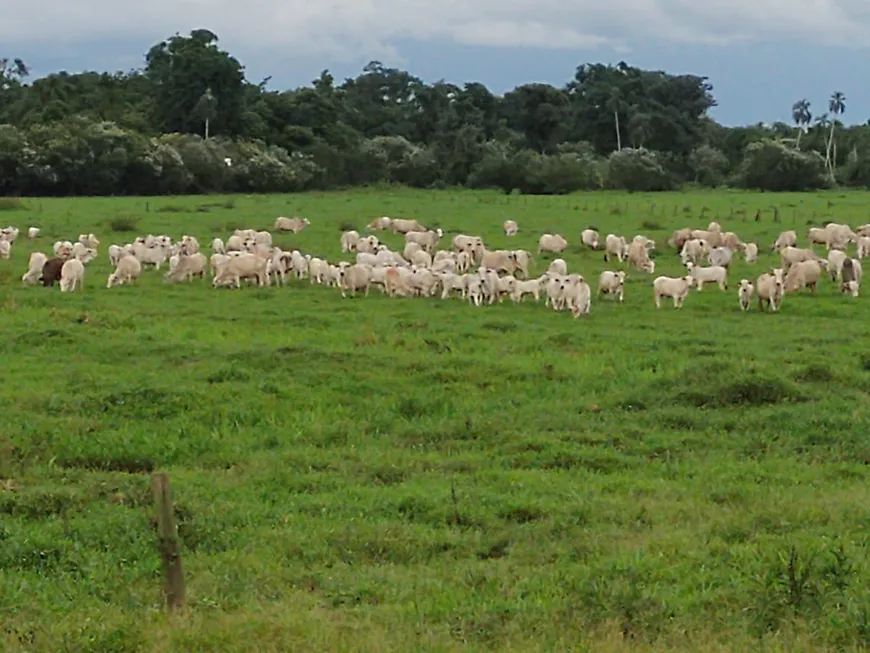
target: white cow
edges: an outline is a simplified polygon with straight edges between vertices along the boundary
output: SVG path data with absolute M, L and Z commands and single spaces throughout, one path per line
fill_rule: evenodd
M 136 257 L 128 254 L 122 257 L 116 266 L 115 271 L 108 276 L 106 288 L 110 288 L 115 285 L 130 284 L 141 275 L 142 265 Z
M 344 231 L 340 240 L 341 252 L 344 253 L 355 252 L 360 239 L 360 235 L 356 230 Z
M 617 236 L 613 234 L 608 234 L 605 239 L 605 247 L 604 260 L 608 263 L 611 256 L 616 256 L 618 261 L 621 263 L 625 261 L 628 256 L 629 247 L 625 238 L 621 236 Z
M 372 266 L 364 264 L 357 264 L 355 265 L 341 265 L 339 268 L 339 287 L 341 291 L 341 297 L 347 297 L 346 292 L 349 290 L 354 298 L 357 290 L 363 290 L 366 297 L 368 296 L 372 277 Z
M 604 271 L 599 275 L 598 290 L 599 297 L 603 294 L 613 294 L 617 296 L 619 302 L 623 302 L 624 298 L 624 285 L 626 274 L 624 271 Z
M 84 274 L 84 264 L 76 258 L 72 258 L 64 263 L 61 269 L 60 290 L 63 292 L 74 292 L 77 288 L 80 289 L 82 288 Z
M 600 238 L 598 232 L 591 228 L 587 228 L 581 232 L 581 242 L 586 246 L 594 250 L 598 250 Z
M 750 306 L 751 300 L 754 293 L 754 287 L 750 280 L 745 279 L 741 279 L 738 289 L 738 297 L 741 310 L 748 311 Z
M 568 243 L 560 234 L 544 234 L 539 238 L 538 253 L 550 252 L 555 253 L 561 253 L 567 247 Z
M 22 277 L 21 281 L 27 285 L 35 285 L 42 275 L 43 267 L 48 259 L 46 255 L 40 252 L 34 252 L 30 255 L 27 272 Z
M 763 311 L 765 306 L 772 312 L 778 311 L 781 305 L 784 294 L 784 270 L 781 268 L 777 268 L 759 276 L 756 281 L 756 295 L 758 299 L 758 305 L 759 311 Z
M 702 291 L 704 283 L 716 283 L 722 291 L 727 290 L 727 268 L 720 266 L 700 267 L 689 261 L 686 265 L 689 275 L 693 280 L 699 292 Z
M 676 309 L 681 308 L 684 301 L 688 294 L 693 282 L 692 276 L 687 275 L 683 277 L 674 278 L 670 277 L 662 276 L 656 278 L 653 283 L 654 291 L 654 296 L 656 308 L 661 308 L 661 299 L 664 297 L 672 298 Z

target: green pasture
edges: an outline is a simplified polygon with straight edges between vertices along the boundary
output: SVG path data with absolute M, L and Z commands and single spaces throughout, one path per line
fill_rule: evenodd
M 779 314 L 739 311 L 736 283 L 777 263 L 769 248 L 781 230 L 796 229 L 803 245 L 807 227 L 836 219 L 856 226 L 870 221 L 867 193 L 777 194 L 706 193 L 527 197 L 491 193 L 385 190 L 284 196 L 73 199 L 0 200 L 0 224 L 22 229 L 10 259 L 0 262 L 0 649 L 11 652 L 306 651 L 859 650 L 870 644 L 870 296 L 844 297 L 828 278 L 815 293 L 787 295 Z M 571 243 L 563 258 L 595 288 L 599 271 L 619 268 L 578 245 L 582 228 L 656 239 L 656 274 L 680 275 L 680 260 L 665 242 L 674 228 L 719 222 L 762 250 L 759 265 L 736 260 L 727 293 L 713 286 L 692 293 L 681 310 L 654 308 L 651 276 L 630 271 L 624 304 L 594 298 L 590 317 L 578 319 L 529 301 L 476 308 L 458 299 L 389 299 L 378 292 L 342 300 L 337 290 L 294 281 L 284 288 L 211 289 L 210 281 L 170 285 L 151 270 L 134 286 L 106 289 L 107 247 L 145 234 L 196 235 L 204 247 L 236 228 L 270 228 L 277 215 L 308 217 L 312 224 L 300 234 L 276 234 L 276 245 L 338 261 L 340 233 L 383 215 L 414 218 L 444 230 L 443 249 L 457 232 L 483 236 L 489 248 L 535 249 L 541 233 L 560 232 Z M 165 615 L 150 489 L 151 471 L 168 471 L 174 494 L 189 601 L 185 615 Z M 30 252 L 92 231 L 101 241 L 99 258 L 87 266 L 83 293 L 21 285 Z M 508 217 L 519 222 L 519 236 L 506 238 L 500 227 Z M 379 233 L 390 247 L 401 250 L 402 237 Z M 553 259 L 535 256 L 536 277 Z M 26 240 L 29 225 L 43 229 L 38 240 Z

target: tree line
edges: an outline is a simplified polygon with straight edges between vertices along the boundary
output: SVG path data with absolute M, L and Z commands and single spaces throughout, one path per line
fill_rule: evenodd
M 218 36 L 207 30 L 196 30 L 185 36 L 176 35 L 148 50 L 143 69 L 124 73 L 56 73 L 29 83 L 28 65 L 19 59 L 0 59 L 0 195 L 142 195 L 223 192 L 287 192 L 390 183 L 429 188 L 460 186 L 536 194 L 558 194 L 593 189 L 668 190 L 691 184 L 707 187 L 727 186 L 775 191 L 815 189 L 836 186 L 870 187 L 870 130 L 866 125 L 846 127 L 840 121 L 847 98 L 837 90 L 827 101 L 827 111 L 814 117 L 811 102 L 801 98 L 792 108 L 794 123 L 726 128 L 708 117 L 716 102 L 707 77 L 646 70 L 627 65 L 582 64 L 563 88 L 541 83 L 521 85 L 499 97 L 480 83 L 453 84 L 443 81 L 427 84 L 409 72 L 370 62 L 357 77 L 338 83 L 326 69 L 310 86 L 284 91 L 268 90 L 268 78 L 258 83 L 246 79 L 243 64 L 219 46 Z

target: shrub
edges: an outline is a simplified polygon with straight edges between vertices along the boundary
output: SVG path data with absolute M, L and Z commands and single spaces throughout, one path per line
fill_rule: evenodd
M 626 148 L 610 155 L 608 162 L 608 176 L 609 182 L 612 187 L 626 190 L 632 192 L 661 191 L 673 189 L 675 185 L 672 179 L 660 162 L 656 153 L 642 148 L 637 149 Z
M 571 149 L 567 148 L 556 154 L 544 155 L 525 148 L 517 149 L 505 144 L 490 142 L 485 145 L 483 158 L 472 169 L 468 183 L 472 188 L 498 188 L 507 192 L 515 190 L 527 194 L 565 194 L 579 190 L 595 190 L 602 188 L 602 179 L 594 155 L 582 147 Z
M 138 225 L 140 221 L 140 218 L 135 216 L 118 216 L 108 221 L 108 227 L 114 232 L 122 233 L 125 232 L 133 232 L 138 230 Z
M 736 185 L 746 188 L 770 191 L 801 191 L 824 188 L 829 185 L 825 172 L 825 162 L 821 155 L 816 152 L 801 152 L 776 141 L 766 140 L 748 145 L 745 151 L 745 156 L 735 180 Z
M 719 187 L 724 184 L 729 163 L 727 157 L 719 149 L 704 145 L 693 150 L 689 157 L 688 163 L 694 177 L 694 182 L 703 186 L 711 188 Z

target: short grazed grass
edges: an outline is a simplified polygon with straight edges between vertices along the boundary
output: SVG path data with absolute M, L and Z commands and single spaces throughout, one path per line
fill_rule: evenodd
M 868 299 L 841 297 L 829 280 L 815 294 L 789 295 L 779 315 L 739 312 L 735 283 L 775 261 L 768 251 L 778 231 L 833 220 L 864 223 L 870 204 L 864 194 L 756 195 L 729 193 L 531 198 L 468 192 L 361 191 L 274 197 L 25 200 L 3 219 L 23 230 L 10 261 L 0 261 L 0 623 L 0 649 L 9 651 L 566 650 L 856 650 L 870 644 L 870 485 Z M 603 257 L 578 246 L 581 228 L 656 238 L 658 273 L 677 275 L 681 266 L 664 242 L 676 226 L 705 226 L 713 218 L 763 249 L 761 266 L 736 262 L 729 291 L 693 292 L 681 311 L 654 309 L 650 276 L 631 272 L 625 302 L 595 301 L 590 318 L 577 320 L 533 303 L 476 308 L 458 300 L 389 300 L 380 294 L 343 300 L 337 291 L 294 282 L 288 288 L 213 290 L 208 284 L 164 285 L 161 273 L 147 272 L 138 286 L 105 290 L 107 245 L 147 233 L 195 234 L 203 245 L 237 227 L 269 228 L 277 215 L 307 216 L 313 224 L 300 234 L 275 236 L 281 246 L 338 260 L 341 227 L 362 227 L 376 216 L 415 217 L 448 233 L 482 234 L 490 246 L 535 249 L 539 234 L 559 231 L 571 242 L 564 258 L 594 286 Z M 169 620 L 164 616 L 148 472 L 171 474 L 188 587 L 189 613 Z M 87 268 L 84 293 L 21 286 L 29 252 L 91 231 L 101 239 L 101 256 Z M 500 230 L 507 217 L 519 222 L 520 234 L 509 240 Z M 25 240 L 28 225 L 42 228 L 39 240 Z M 550 260 L 536 257 L 536 273 Z

